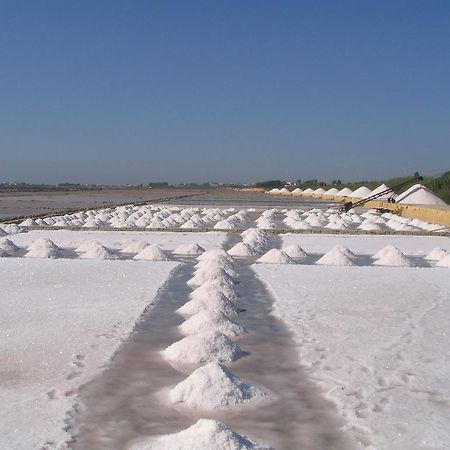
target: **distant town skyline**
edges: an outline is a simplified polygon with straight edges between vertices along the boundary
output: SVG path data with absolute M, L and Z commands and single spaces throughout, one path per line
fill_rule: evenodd
M 317 2 L 305 1 L 191 2 L 160 2 L 107 0 L 67 2 L 5 0 L 2 4 L 0 18 L 0 53 L 2 60 L 0 75 L 0 180 L 40 183 L 144 184 L 159 181 L 174 183 L 190 182 L 247 183 L 272 179 L 291 180 L 311 178 L 352 181 L 385 179 L 417 172 L 435 177 L 450 168 L 450 26 L 450 3 L 441 1 Z

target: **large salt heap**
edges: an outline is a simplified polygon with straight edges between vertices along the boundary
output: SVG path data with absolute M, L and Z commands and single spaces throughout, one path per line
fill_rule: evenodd
M 137 442 L 131 446 L 130 450 L 269 450 L 269 448 L 262 446 L 247 438 L 232 431 L 224 424 L 215 420 L 207 419 L 200 419 L 195 424 L 188 428 L 177 433 L 149 438 Z
M 431 190 L 424 186 L 420 184 L 415 184 L 396 198 L 396 202 L 402 204 L 434 205 L 439 206 L 444 206 L 447 204 L 434 194 Z
M 358 198 L 356 199 L 362 198 L 360 199 L 368 197 L 372 194 L 372 191 L 365 186 L 361 186 L 353 192 L 350 195 L 351 198 Z
M 206 411 L 223 410 L 263 400 L 267 400 L 268 396 L 262 390 L 243 381 L 231 372 L 228 368 L 221 364 L 216 362 L 212 362 L 195 370 L 191 375 L 171 389 L 169 393 L 169 400 L 172 404 Z
M 351 266 L 355 265 L 354 260 L 355 255 L 348 249 L 341 246 L 337 245 L 330 250 L 321 257 L 315 264 L 322 265 L 345 266 Z

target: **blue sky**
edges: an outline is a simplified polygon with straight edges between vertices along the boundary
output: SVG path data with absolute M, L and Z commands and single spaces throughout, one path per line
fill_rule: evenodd
M 0 0 L 0 181 L 130 183 L 201 181 L 240 182 L 267 179 L 377 179 L 416 172 L 435 175 L 450 169 L 450 1 L 331 1 L 204 1 Z

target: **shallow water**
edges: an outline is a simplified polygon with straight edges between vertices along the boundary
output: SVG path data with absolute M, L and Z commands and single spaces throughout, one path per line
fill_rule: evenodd
M 142 320 L 129 340 L 123 344 L 110 366 L 102 375 L 82 389 L 78 413 L 73 421 L 74 449 L 126 449 L 136 438 L 176 432 L 188 427 L 201 417 L 211 417 L 222 421 L 235 431 L 271 445 L 278 450 L 311 449 L 348 449 L 352 447 L 338 430 L 340 424 L 332 404 L 325 400 L 317 388 L 310 380 L 299 364 L 292 337 L 285 325 L 271 314 L 273 300 L 249 266 L 250 260 L 241 260 L 236 264 L 240 279 L 236 289 L 241 296 L 238 303 L 245 311 L 232 319 L 245 326 L 249 332 L 238 340 L 239 346 L 250 355 L 227 365 L 236 375 L 246 381 L 259 386 L 271 396 L 270 404 L 258 404 L 254 407 L 210 414 L 187 410 L 179 411 L 165 404 L 163 392 L 185 378 L 184 374 L 173 369 L 159 354 L 161 350 L 182 337 L 177 331 L 177 327 L 184 319 L 174 311 L 188 300 L 189 289 L 185 282 L 192 276 L 194 260 L 185 260 L 159 293 L 156 305 Z M 235 243 L 236 238 L 229 238 L 227 248 Z M 271 246 L 279 244 L 274 236 Z

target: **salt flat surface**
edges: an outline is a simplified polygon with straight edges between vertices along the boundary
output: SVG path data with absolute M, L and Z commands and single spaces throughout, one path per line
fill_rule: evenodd
M 173 262 L 70 260 L 0 258 L 0 402 L 2 411 L 0 417 L 0 448 L 11 450 L 25 450 L 47 448 L 59 448 L 70 437 L 64 430 L 66 413 L 72 409 L 76 400 L 76 389 L 97 375 L 132 330 L 136 321 L 146 307 L 151 304 L 159 288 L 178 264 Z
M 347 431 L 360 442 L 362 448 L 407 450 L 434 449 L 446 449 L 450 440 L 450 298 L 450 278 L 448 269 L 392 267 L 339 267 L 254 264 L 253 268 L 261 279 L 265 282 L 276 298 L 274 313 L 287 322 L 295 336 L 301 363 L 309 368 L 310 374 L 322 387 L 327 396 L 336 403 L 340 412 L 348 422 Z M 311 251 L 323 250 L 319 242 L 302 238 L 302 246 Z M 406 237 L 400 244 L 399 237 L 394 237 L 395 244 L 412 251 L 414 246 Z M 428 239 L 433 243 L 420 242 L 420 248 L 434 246 L 438 238 Z M 367 249 L 361 242 L 357 250 Z
M 135 241 L 145 241 L 151 244 L 158 245 L 167 250 L 173 250 L 179 246 L 196 243 L 207 249 L 215 247 L 220 247 L 226 237 L 226 233 L 220 232 L 205 232 L 185 233 L 179 232 L 175 233 L 171 232 L 140 232 L 108 231 L 82 231 L 60 230 L 35 230 L 24 233 L 7 237 L 19 246 L 28 246 L 35 240 L 41 238 L 49 238 L 57 245 L 63 247 L 75 248 L 85 241 L 95 239 L 107 247 L 119 249 L 125 244 Z
M 424 256 L 436 247 L 440 247 L 450 252 L 450 239 L 446 237 L 432 236 L 409 236 L 395 235 L 377 236 L 365 235 L 360 236 L 354 235 L 325 235 L 327 234 L 313 235 L 286 234 L 281 236 L 283 241 L 283 247 L 287 247 L 294 244 L 300 245 L 307 253 L 325 253 L 333 247 L 337 245 L 341 245 L 348 248 L 355 253 L 371 255 L 386 245 L 394 245 L 404 253 L 409 255 Z

